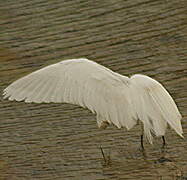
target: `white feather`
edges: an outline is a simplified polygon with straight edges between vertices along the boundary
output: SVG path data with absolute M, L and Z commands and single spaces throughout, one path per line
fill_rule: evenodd
M 144 124 L 144 133 L 151 144 L 152 142 L 152 132 L 157 136 L 164 136 L 167 126 L 167 122 L 181 137 L 182 135 L 181 116 L 174 101 L 162 85 L 155 80 L 147 76 L 141 75 L 135 75 L 130 78 L 126 77 L 114 72 L 107 68 L 87 59 L 82 58 L 80 59 L 75 59 L 63 61 L 46 67 L 32 73 L 14 82 L 5 89 L 3 95 L 10 100 L 40 103 L 44 102 L 48 103 L 52 102 L 57 103 L 63 102 L 75 104 L 86 107 L 92 111 L 92 112 L 97 114 L 97 122 L 99 127 L 105 122 L 111 123 L 119 128 L 124 127 L 131 129 L 137 122 L 138 119 Z

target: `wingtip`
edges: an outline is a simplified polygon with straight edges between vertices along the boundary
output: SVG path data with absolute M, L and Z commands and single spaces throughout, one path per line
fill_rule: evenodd
M 3 94 L 2 95 L 3 99 L 7 99 L 8 97 L 7 92 L 4 90 L 3 89 Z
M 180 136 L 180 137 L 184 139 L 184 137 L 181 133 Z

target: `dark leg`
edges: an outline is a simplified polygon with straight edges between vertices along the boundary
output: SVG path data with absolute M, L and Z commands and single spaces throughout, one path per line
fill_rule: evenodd
M 143 141 L 144 137 L 143 139 L 144 129 L 142 122 L 141 124 L 141 128 L 142 132 L 141 137 L 141 146 L 143 152 L 144 150 L 144 145 Z
M 143 133 L 141 136 L 141 148 L 142 154 L 145 160 L 147 157 L 146 152 L 144 147 L 143 138 Z
M 166 144 L 165 137 L 163 136 L 162 135 L 163 145 L 162 147 L 164 148 Z
M 100 145 L 100 149 L 104 160 L 104 165 L 107 166 L 105 165 L 110 165 L 111 164 L 110 151 L 109 152 L 108 156 L 105 156 L 104 152 L 101 146 Z
M 166 137 L 162 136 L 163 143 L 161 151 L 161 157 L 156 161 L 154 162 L 156 163 L 160 163 L 171 162 L 173 161 L 165 157 L 165 152 L 166 154 L 165 149 L 166 143 L 165 138 Z
M 100 145 L 100 149 L 105 163 L 107 163 L 107 161 L 103 150 L 101 146 Z
M 144 147 L 143 140 L 143 133 L 141 136 L 141 145 L 142 151 L 144 151 Z

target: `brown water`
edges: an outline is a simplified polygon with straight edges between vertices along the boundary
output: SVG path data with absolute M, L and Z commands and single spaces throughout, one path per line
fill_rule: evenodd
M 93 1 L 82 0 L 78 1 L 42 0 L 21 0 L 13 1 L 0 1 L 0 92 L 12 82 L 20 77 L 44 66 L 66 59 L 80 57 L 87 57 L 124 75 L 131 75 L 135 73 L 142 73 L 150 76 L 160 81 L 168 90 L 175 100 L 183 116 L 182 124 L 185 138 L 181 139 L 172 130 L 168 130 L 166 135 L 167 147 L 164 155 L 161 151 L 162 142 L 160 138 L 156 138 L 153 146 L 146 144 L 146 157 L 143 156 L 140 150 L 140 127 L 138 126 L 127 132 L 124 128 L 119 130 L 112 126 L 105 130 L 98 130 L 96 123 L 95 116 L 86 110 L 74 105 L 64 104 L 26 104 L 22 102 L 10 102 L 1 98 L 0 109 L 0 179 L 5 180 L 55 179 L 64 180 L 121 180 L 125 179 L 160 180 L 187 179 L 187 141 L 186 137 L 187 131 L 187 39 L 187 2 L 180 0 L 165 1 L 161 0 L 153 1 L 139 0 Z M 106 156 L 110 155 L 111 163 L 105 166 L 99 146 L 102 146 Z M 162 155 L 172 162 L 157 162 Z

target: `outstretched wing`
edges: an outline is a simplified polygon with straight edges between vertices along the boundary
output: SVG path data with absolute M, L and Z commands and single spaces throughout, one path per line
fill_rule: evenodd
M 167 91 L 166 90 L 160 83 L 153 79 L 147 76 L 143 75 L 135 75 L 130 78 L 131 80 L 131 88 L 134 95 L 135 96 L 132 96 L 134 104 L 134 108 L 137 113 L 139 119 L 143 122 L 144 126 L 144 132 L 148 139 L 151 144 L 152 140 L 151 131 L 158 136 L 164 136 L 167 124 L 168 123 L 182 138 L 182 132 L 183 134 L 181 123 L 181 115 L 174 101 Z
M 74 59 L 60 62 L 56 64 L 51 65 L 39 70 L 32 73 L 16 81 L 7 87 L 4 91 L 4 98 L 11 100 L 30 102 L 40 103 L 44 102 L 47 103 L 51 102 L 58 103 L 63 102 L 75 104 L 85 107 L 89 108 L 93 113 L 97 113 L 97 117 L 98 125 L 100 126 L 102 121 L 106 121 L 115 125 L 119 128 L 121 127 L 125 127 L 128 129 L 132 128 L 136 123 L 135 113 L 133 110 L 131 99 L 130 97 L 129 78 L 118 74 L 92 61 L 85 59 Z

